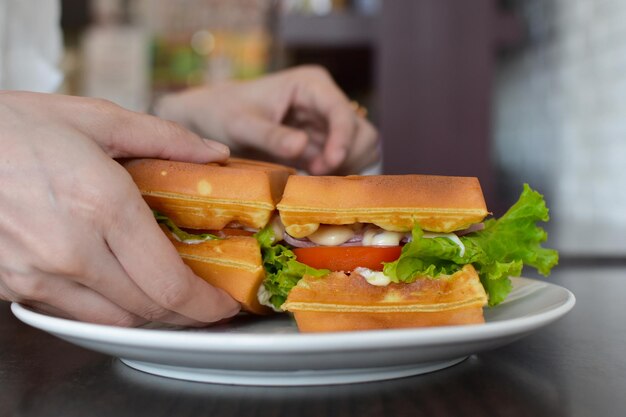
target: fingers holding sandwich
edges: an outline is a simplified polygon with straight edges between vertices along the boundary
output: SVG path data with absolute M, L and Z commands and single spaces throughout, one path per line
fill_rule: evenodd
M 6 100 L 10 101 L 13 116 L 18 118 L 27 116 L 38 125 L 48 125 L 52 129 L 60 130 L 71 128 L 94 141 L 112 158 L 135 157 L 151 157 L 201 163 L 227 160 L 230 153 L 228 147 L 218 142 L 202 138 L 196 134 L 176 123 L 160 119 L 153 116 L 128 110 L 110 101 L 99 99 L 58 95 L 21 92 L 11 92 L 3 95 Z M 40 114 L 32 112 L 40 107 L 46 111 Z
M 107 300 L 114 300 L 115 306 L 125 314 L 117 314 L 110 317 L 116 317 L 113 324 L 126 325 L 134 325 L 141 324 L 147 321 L 155 321 L 187 326 L 198 326 L 215 320 L 197 320 L 172 310 L 150 297 L 137 283 L 115 256 L 106 242 L 99 240 L 92 244 L 103 247 L 88 248 L 88 252 L 101 254 L 100 259 L 86 266 L 87 273 L 79 275 L 74 279 L 87 288 L 91 289 Z
M 23 303 L 62 317 L 103 324 L 133 326 L 149 321 L 158 321 L 181 325 L 196 326 L 216 321 L 234 314 L 238 311 L 238 305 L 221 291 L 214 289 L 190 273 L 169 243 L 164 248 L 144 243 L 164 237 L 160 229 L 153 230 L 149 227 L 154 220 L 150 210 L 138 213 L 126 208 L 145 204 L 134 186 L 126 175 L 119 177 L 121 167 L 111 162 L 118 170 L 109 171 L 106 180 L 93 189 L 88 187 L 69 192 L 81 196 L 75 203 L 61 197 L 62 188 L 46 193 L 37 180 L 36 175 L 20 177 L 12 194 L 14 201 L 6 201 L 0 192 L 0 206 L 4 215 L 0 220 L 0 298 Z M 107 240 L 110 235 L 119 240 L 129 239 L 135 234 L 140 238 L 132 239 L 131 250 L 119 245 L 115 239 Z M 38 197 L 32 206 L 19 204 L 31 191 Z M 145 216 L 147 228 L 142 227 L 141 216 Z M 88 175 L 82 171 L 82 178 L 89 184 Z M 90 197 L 86 196 L 95 189 L 99 195 Z M 172 263 L 167 269 L 158 262 Z M 128 223 L 140 223 L 139 227 L 129 227 Z M 126 214 L 138 217 L 131 219 L 125 218 Z M 136 271 L 146 267 L 145 274 Z M 112 233 L 106 232 L 109 227 L 113 228 Z M 98 162 L 88 161 L 94 166 Z M 161 274 L 168 274 L 164 280 Z
M 214 322 L 238 313 L 239 305 L 221 290 L 212 287 L 194 275 L 184 264 L 155 223 L 152 214 L 129 179 L 125 178 L 129 186 L 121 193 L 113 192 L 115 196 L 128 195 L 128 199 L 116 205 L 114 213 L 103 218 L 112 220 L 108 228 L 102 229 L 108 248 L 101 248 L 100 253 L 107 252 L 111 255 L 102 260 L 107 276 L 102 271 L 89 274 L 92 279 L 85 284 L 111 300 L 133 316 L 148 320 L 184 325 L 195 325 Z M 80 131 L 93 140 L 111 157 L 124 157 L 141 156 L 201 163 L 226 160 L 229 155 L 228 147 L 218 142 L 204 139 L 175 123 L 151 116 L 128 111 L 110 102 L 98 100 L 99 114 L 82 118 L 77 126 Z M 108 129 L 100 129 L 105 124 Z
M 129 111 L 107 101 L 98 101 L 102 111 L 98 114 L 94 114 L 94 119 L 87 122 L 81 121 L 80 128 L 85 134 L 93 139 L 106 151 L 108 155 L 115 158 L 140 156 L 200 163 L 225 161 L 229 156 L 230 152 L 228 147 L 216 141 L 204 139 L 174 122 L 163 120 L 153 116 Z M 109 129 L 101 129 L 103 124 L 109 125 Z
M 238 312 L 237 303 L 190 273 L 157 226 L 152 215 L 126 171 L 110 158 L 137 155 L 205 162 L 225 159 L 228 152 L 218 152 L 198 137 L 174 124 L 126 110 L 109 102 L 86 98 L 17 92 L 1 92 L 0 97 L 0 125 L 4 134 L 0 139 L 3 161 L 0 175 L 0 299 L 30 304 L 65 317 L 107 324 L 132 325 L 151 320 L 193 325 L 215 321 Z
M 94 290 L 76 282 L 76 277 L 49 273 L 42 271 L 36 273 L 31 271 L 27 274 L 14 273 L 3 275 L 4 281 L 1 286 L 6 298 L 28 305 L 44 313 L 64 318 L 78 320 L 92 323 L 125 326 L 135 326 L 144 324 L 147 320 L 128 311 Z
M 154 304 L 161 313 L 172 312 L 200 323 L 211 323 L 233 316 L 239 312 L 241 306 L 222 290 L 213 287 L 195 275 L 184 263 L 168 239 L 155 222 L 150 210 L 140 197 L 139 192 L 135 189 L 132 197 L 115 219 L 114 223 L 105 228 L 105 239 L 111 251 L 125 272 L 133 282 Z

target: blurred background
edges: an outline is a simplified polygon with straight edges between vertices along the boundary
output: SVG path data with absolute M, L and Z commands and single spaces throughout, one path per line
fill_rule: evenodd
M 626 82 L 626 3 L 622 0 L 251 0 L 63 0 L 65 93 L 108 98 L 127 108 L 143 111 L 161 93 L 228 79 L 247 79 L 294 65 L 314 63 L 325 66 L 348 95 L 368 108 L 370 117 L 382 132 L 384 174 L 420 173 L 479 176 L 491 211 L 498 215 L 514 202 L 526 181 L 544 194 L 551 208 L 550 245 L 559 249 L 566 258 L 620 260 L 626 253 Z

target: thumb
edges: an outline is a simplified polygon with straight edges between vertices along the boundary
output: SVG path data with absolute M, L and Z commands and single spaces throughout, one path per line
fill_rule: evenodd
M 234 143 L 251 147 L 279 158 L 295 158 L 301 155 L 304 151 L 309 141 L 307 134 L 303 131 L 285 126 L 257 115 L 247 114 L 227 125 L 227 134 Z
M 82 106 L 80 119 L 75 120 L 74 124 L 76 128 L 98 143 L 105 152 L 113 158 L 140 157 L 148 157 L 200 163 L 226 160 L 229 156 L 230 152 L 228 147 L 218 142 L 202 138 L 174 122 L 163 120 L 151 115 L 130 111 L 110 102 L 98 100 L 92 100 L 92 106 Z M 84 111 L 87 107 L 91 111 Z

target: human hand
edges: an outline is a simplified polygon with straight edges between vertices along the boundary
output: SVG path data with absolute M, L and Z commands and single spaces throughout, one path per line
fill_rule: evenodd
M 317 175 L 358 173 L 378 160 L 380 156 L 377 131 L 365 118 L 360 115 L 334 82 L 326 70 L 312 65 L 279 72 L 253 81 L 223 83 L 210 87 L 199 87 L 163 97 L 155 107 L 156 114 L 161 117 L 178 122 L 205 136 L 226 144 L 235 151 L 251 149 L 263 152 L 277 161 L 298 167 Z
M 190 271 L 159 227 L 126 170 L 113 159 L 138 156 L 180 160 L 200 163 L 227 159 L 229 152 L 224 145 L 203 139 L 173 123 L 125 110 L 109 102 L 93 99 L 32 93 L 0 92 L 0 260 L 0 298 L 27 304 L 49 313 L 84 321 L 134 327 L 149 320 L 185 325 L 199 325 L 232 316 L 238 312 L 240 306 L 224 292 L 211 286 Z

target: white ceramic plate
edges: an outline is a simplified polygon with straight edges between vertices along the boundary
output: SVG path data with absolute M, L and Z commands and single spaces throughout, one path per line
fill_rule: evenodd
M 187 329 L 158 326 L 130 329 L 67 320 L 38 313 L 16 303 L 12 303 L 12 311 L 23 322 L 80 346 L 120 358 L 127 365 L 145 372 L 178 379 L 217 383 L 247 385 L 309 385 L 338 384 L 381 380 L 415 375 L 442 369 L 460 362 L 469 355 L 507 344 L 553 322 L 568 312 L 575 304 L 575 296 L 566 289 L 549 283 L 525 278 L 513 278 L 514 288 L 507 301 L 495 308 L 485 310 L 486 323 L 479 325 L 314 334 L 299 334 L 291 318 L 283 315 L 267 318 L 240 316 L 227 325 L 204 329 Z

